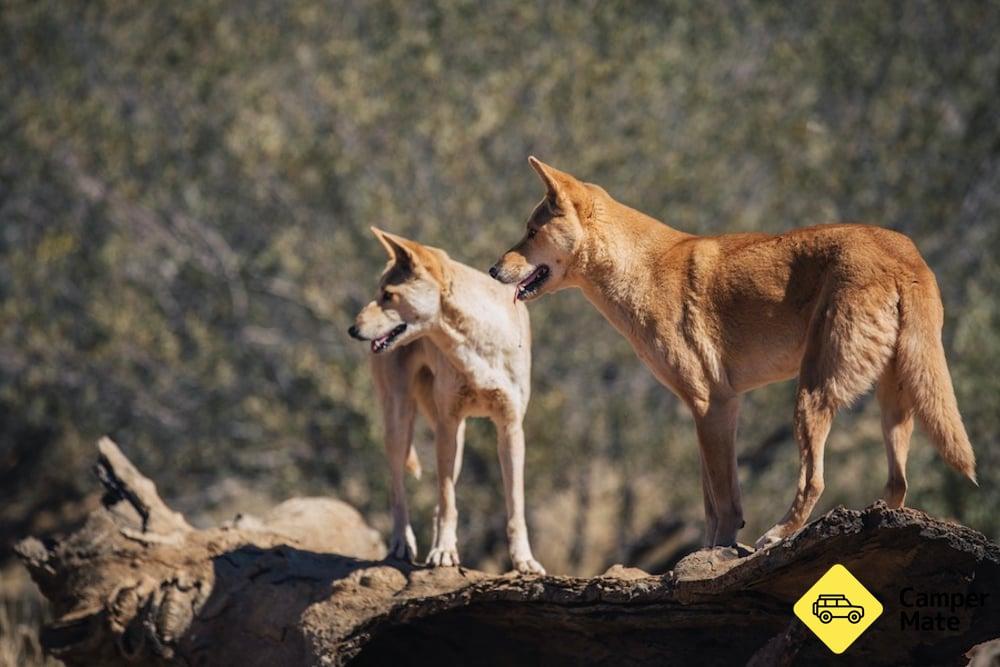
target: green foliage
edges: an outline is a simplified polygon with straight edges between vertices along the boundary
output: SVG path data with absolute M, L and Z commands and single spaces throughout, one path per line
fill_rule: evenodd
M 920 437 L 910 461 L 911 505 L 953 516 L 998 538 L 1000 323 L 996 250 L 1000 245 L 1000 13 L 986 2 L 795 3 L 764 2 L 576 3 L 248 2 L 66 2 L 13 0 L 0 9 L 0 482 L 6 530 L 30 530 L 40 508 L 75 499 L 92 487 L 84 472 L 99 434 L 111 433 L 177 508 L 206 520 L 294 494 L 332 493 L 352 502 L 385 528 L 386 474 L 364 348 L 343 334 L 359 307 L 371 297 L 384 257 L 366 229 L 371 223 L 444 248 L 455 258 L 483 269 L 514 241 L 542 189 L 524 160 L 529 153 L 605 187 L 611 194 L 684 230 L 707 234 L 744 230 L 774 231 L 838 219 L 871 221 L 912 235 L 939 277 L 947 313 L 945 338 L 961 407 L 981 463 L 978 491 L 949 471 Z M 643 369 L 628 346 L 579 294 L 562 293 L 533 304 L 534 388 L 528 419 L 528 504 L 538 555 L 553 570 L 591 572 L 664 513 L 698 520 L 702 506 L 693 427 L 678 403 Z M 472 428 L 459 496 L 464 560 L 488 566 L 504 561 L 503 504 L 491 427 Z M 879 495 L 885 472 L 876 408 L 867 402 L 839 417 L 831 437 L 824 505 L 865 505 Z M 746 542 L 780 517 L 791 498 L 797 456 L 791 439 L 779 436 L 773 465 L 745 472 Z M 740 450 L 750 452 L 792 418 L 788 384 L 752 393 L 743 413 Z M 413 485 L 425 548 L 434 493 L 428 480 Z M 583 562 L 568 558 L 575 541 L 585 545 Z M 420 447 L 425 466 L 433 462 L 424 434 Z

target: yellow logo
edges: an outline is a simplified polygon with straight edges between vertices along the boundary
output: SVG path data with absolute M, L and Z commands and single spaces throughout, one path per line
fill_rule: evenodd
M 794 604 L 794 613 L 830 650 L 837 654 L 843 653 L 884 611 L 881 604 L 843 565 L 835 564 Z

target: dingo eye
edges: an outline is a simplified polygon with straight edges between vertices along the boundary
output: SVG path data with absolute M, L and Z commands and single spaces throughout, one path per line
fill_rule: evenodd
M 392 296 L 392 295 L 388 290 L 382 292 L 381 298 L 383 302 L 387 302 L 391 300 Z
M 537 229 L 533 228 L 529 228 L 527 234 L 527 238 L 533 238 L 535 237 L 537 233 Z

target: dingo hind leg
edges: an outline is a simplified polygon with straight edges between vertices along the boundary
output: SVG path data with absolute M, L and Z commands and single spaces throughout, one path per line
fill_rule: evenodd
M 707 469 L 703 454 L 701 454 L 701 476 L 703 491 L 703 499 L 705 515 L 705 530 L 704 547 L 711 547 L 715 545 L 715 539 L 718 523 L 718 518 L 715 507 L 714 500 L 711 493 Z
M 905 469 L 910 442 L 914 426 L 914 412 L 912 400 L 908 392 L 901 383 L 894 358 L 889 364 L 878 383 L 877 396 L 881 410 L 881 422 L 888 464 L 888 477 L 883 496 L 890 508 L 897 509 L 903 506 L 907 489 L 907 483 Z
M 789 536 L 805 524 L 824 489 L 823 458 L 826 440 L 836 412 L 869 389 L 875 380 L 881 377 L 894 351 L 898 332 L 897 297 L 894 290 L 871 288 L 860 290 L 828 285 L 815 307 L 801 364 L 794 419 L 794 435 L 800 451 L 800 471 L 794 500 L 782 520 L 763 535 L 757 542 L 757 548 L 767 547 Z
M 494 419 L 498 438 L 498 452 L 505 493 L 507 516 L 507 533 L 510 557 L 515 570 L 524 574 L 546 574 L 543 566 L 534 558 L 530 545 L 526 523 L 524 503 L 524 470 L 525 442 L 522 424 L 520 416 L 509 421 Z

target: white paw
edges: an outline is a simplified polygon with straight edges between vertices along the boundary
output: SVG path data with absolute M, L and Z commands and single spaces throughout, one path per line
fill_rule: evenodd
M 780 531 L 776 526 L 768 531 L 756 541 L 755 546 L 756 550 L 766 549 L 779 543 L 785 538 L 780 535 Z
M 407 527 L 406 531 L 404 535 L 398 535 L 394 534 L 391 541 L 387 558 L 393 558 L 412 563 L 415 561 L 417 552 L 415 537 L 411 528 Z
M 427 559 L 427 564 L 433 567 L 454 567 L 460 565 L 460 560 L 456 548 L 446 548 L 436 547 L 431 550 Z
M 513 561 L 514 569 L 521 574 L 529 574 L 542 575 L 546 574 L 544 567 L 536 560 L 531 557 L 523 559 L 512 559 Z

